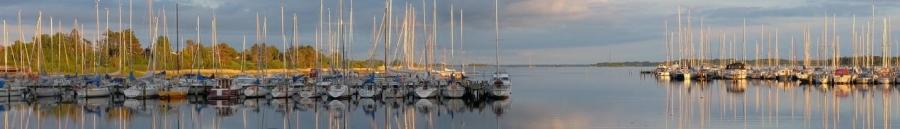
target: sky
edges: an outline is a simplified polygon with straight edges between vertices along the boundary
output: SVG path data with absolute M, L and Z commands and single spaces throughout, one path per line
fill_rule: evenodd
M 746 19 L 748 47 L 739 46 L 751 50 L 739 52 L 752 56 L 753 43 L 759 40 L 762 27 L 769 33 L 777 28 L 780 42 L 789 43 L 792 36 L 798 40 L 804 26 L 812 26 L 811 30 L 815 34 L 820 31 L 825 17 L 834 16 L 838 34 L 849 36 L 853 16 L 857 18 L 857 24 L 861 26 L 870 20 L 872 14 L 872 1 L 862 0 L 499 0 L 499 10 L 502 64 L 581 64 L 620 61 L 660 61 L 666 59 L 664 31 L 668 27 L 672 31 L 677 24 L 678 10 L 683 12 L 683 25 L 690 25 L 699 32 L 701 18 L 705 27 L 709 28 L 714 35 L 743 35 L 742 26 Z M 290 32 L 291 16 L 297 14 L 301 44 L 312 45 L 319 20 L 320 0 L 150 0 L 157 16 L 165 11 L 170 36 L 174 38 L 177 27 L 183 39 L 196 39 L 197 18 L 200 19 L 201 40 L 210 41 L 210 20 L 214 15 L 218 20 L 218 40 L 240 49 L 242 37 L 246 35 L 248 41 L 255 41 L 255 18 L 257 14 L 268 19 L 268 43 L 281 47 L 281 4 L 285 9 L 285 31 Z M 393 0 L 395 16 L 400 16 L 407 4 L 417 11 L 417 19 L 422 19 L 422 9 L 426 9 L 427 15 L 430 19 L 432 6 L 437 8 L 437 55 L 452 48 L 457 62 L 493 64 L 495 58 L 494 1 L 486 0 L 437 0 L 436 6 L 429 0 L 417 0 Z M 83 25 L 87 36 L 96 35 L 96 6 L 94 0 L 13 0 L 0 3 L 0 19 L 6 19 L 11 36 L 19 36 L 15 30 L 17 11 L 21 11 L 23 33 L 32 34 L 39 11 L 46 17 L 51 17 L 68 32 L 76 19 Z M 132 8 L 131 26 L 137 30 L 137 35 L 146 43 L 149 36 L 147 14 L 149 5 L 147 0 L 100 0 L 100 29 L 104 30 L 107 22 L 106 13 L 108 8 L 110 29 L 118 31 L 119 25 L 128 26 L 129 2 Z M 382 16 L 385 4 L 384 0 L 355 0 L 353 4 L 354 41 L 349 54 L 356 59 L 367 58 L 372 44 L 373 19 Z M 875 16 L 879 18 L 900 14 L 895 13 L 900 2 L 890 1 L 876 1 Z M 336 18 L 339 11 L 339 0 L 324 0 L 325 25 L 329 9 Z M 350 0 L 344 0 L 346 22 L 349 22 Z M 455 45 L 451 45 L 451 18 L 455 24 Z M 179 5 L 178 22 L 175 18 L 175 4 Z M 781 52 L 781 58 L 790 58 L 790 52 Z M 718 50 L 712 50 L 709 56 L 717 57 Z M 45 18 L 44 25 L 45 32 L 49 32 L 48 23 Z M 718 48 L 718 42 L 711 42 L 711 48 Z M 417 20 L 418 29 L 422 28 L 422 20 Z M 790 51 L 784 44 L 779 50 Z M 849 47 L 844 49 L 841 53 L 849 53 Z M 710 36 L 716 41 L 719 36 Z M 451 5 L 455 15 L 451 16 Z M 424 34 L 417 34 L 421 40 Z M 120 5 L 122 17 L 120 22 Z

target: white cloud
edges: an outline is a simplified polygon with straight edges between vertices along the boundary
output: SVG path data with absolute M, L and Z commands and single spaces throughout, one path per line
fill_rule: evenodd
M 228 0 L 186 0 L 183 0 L 179 1 L 176 2 L 180 2 L 178 3 L 183 4 L 189 6 L 201 7 L 205 8 L 216 9 L 225 5 L 226 3 L 227 5 Z
M 577 20 L 583 19 L 595 14 L 600 14 L 609 10 L 608 6 L 604 6 L 610 3 L 606 0 L 524 0 L 522 1 L 512 2 L 503 10 L 505 15 L 512 19 L 507 19 L 515 26 L 526 26 L 557 22 Z

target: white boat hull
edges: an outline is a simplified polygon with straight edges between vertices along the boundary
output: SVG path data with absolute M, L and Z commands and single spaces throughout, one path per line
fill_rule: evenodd
M 59 96 L 62 94 L 62 90 L 57 88 L 37 88 L 37 89 L 31 92 L 34 96 L 41 97 L 52 97 Z
M 102 97 L 107 96 L 110 94 L 110 90 L 107 88 L 84 88 L 76 91 L 77 98 L 78 97 L 84 98 L 93 97 Z
M 154 88 L 130 88 L 123 91 L 126 98 L 146 98 L 156 96 L 158 95 L 158 90 Z
M 417 97 L 422 98 L 430 98 L 436 96 L 438 92 L 437 93 L 437 88 L 430 87 L 426 87 L 422 86 L 420 87 L 416 87 L 415 89 L 415 93 Z
M 4 88 L 0 89 L 0 97 L 20 97 L 24 94 L 25 88 L 23 87 L 18 87 L 14 88 Z
M 891 84 L 891 80 L 893 79 L 886 77 L 883 77 L 876 79 L 876 83 L 883 84 Z
M 496 97 L 509 97 L 511 94 L 511 88 L 508 86 L 494 86 L 494 88 L 490 90 L 490 92 L 491 96 Z
M 371 98 L 377 96 L 381 93 L 381 88 L 376 87 L 372 86 L 373 87 L 362 88 L 358 90 L 358 93 L 359 97 L 367 98 Z
M 246 87 L 243 91 L 243 95 L 246 97 L 264 97 L 269 94 L 269 90 L 266 89 L 258 86 L 248 86 L 250 87 Z
M 319 97 L 320 95 L 316 87 L 312 86 L 303 86 L 305 87 L 301 87 L 299 92 L 298 95 L 303 98 L 306 98 Z
M 837 76 L 837 75 L 833 77 L 834 83 L 840 84 L 844 84 L 851 83 L 853 79 L 853 77 L 849 75 L 845 75 Z
M 333 98 L 341 98 L 349 96 L 349 87 L 345 85 L 333 85 L 328 87 L 328 95 Z
M 466 92 L 465 88 L 461 86 L 456 83 L 454 83 L 444 88 L 441 92 L 442 92 L 442 96 L 450 98 L 456 98 L 463 97 Z
M 283 86 L 279 86 L 272 90 L 271 94 L 273 98 L 283 98 L 290 97 L 297 93 L 298 92 L 296 88 L 294 88 Z

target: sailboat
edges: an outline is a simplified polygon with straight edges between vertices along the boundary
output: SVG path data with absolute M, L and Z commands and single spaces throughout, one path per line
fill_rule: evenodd
M 376 80 L 376 76 L 374 73 L 370 74 L 369 74 L 362 84 L 362 85 L 358 91 L 358 93 L 359 97 L 366 98 L 372 98 L 381 94 L 383 92 L 382 91 L 381 87 L 377 86 Z
M 289 97 L 297 93 L 295 89 L 289 85 L 292 81 L 292 78 L 287 76 L 283 74 L 276 74 L 278 75 L 274 75 L 264 78 L 263 80 L 267 81 L 266 82 L 264 87 L 275 87 L 269 93 L 271 94 L 273 98 L 284 98 Z
M 27 88 L 21 86 L 11 85 L 10 81 L 6 80 L 9 78 L 4 77 L 0 79 L 0 97 L 5 97 L 8 99 L 11 97 L 21 97 L 25 92 Z M 7 46 L 9 45 L 7 41 L 8 37 L 6 21 L 4 19 L 3 22 L 2 34 L 3 38 L 2 40 L 3 46 Z M 8 51 L 4 51 L 3 56 L 4 56 L 4 60 L 3 64 L 6 66 L 10 66 L 8 63 L 8 56 L 9 52 Z
M 157 54 L 151 57 L 149 68 L 151 70 L 142 77 L 138 79 L 138 84 L 129 88 L 124 91 L 125 96 L 128 98 L 148 98 L 155 97 L 159 95 L 159 88 L 169 87 L 169 80 L 165 78 L 166 74 L 165 72 L 158 73 L 155 71 L 156 59 Z M 159 18 L 153 15 L 152 11 L 148 14 L 150 23 L 149 21 L 151 27 L 150 32 L 150 37 L 157 37 Z M 153 38 L 151 41 L 151 46 L 154 47 L 156 46 L 157 39 Z M 152 9 L 152 5 L 150 5 L 148 10 L 153 10 Z
M 259 77 L 251 77 L 256 81 L 252 83 L 246 83 L 250 76 L 243 76 L 239 78 L 235 78 L 236 82 L 243 84 L 239 84 L 243 88 L 241 92 L 243 93 L 244 97 L 254 98 L 255 97 L 264 97 L 269 94 L 269 90 L 263 87 L 264 82 L 263 78 Z M 257 49 L 261 50 L 256 53 L 258 57 L 257 59 L 258 65 L 257 69 L 259 74 L 265 74 L 263 69 L 268 62 L 264 62 L 263 58 L 262 53 L 264 53 L 267 40 L 267 34 L 266 36 L 267 28 L 267 18 L 264 18 L 263 25 L 263 30 L 261 35 L 256 37 L 263 37 L 258 41 L 264 43 Z M 259 20 L 257 15 L 257 22 Z
M 95 75 L 91 77 L 85 77 L 80 85 L 75 87 L 76 92 L 76 96 L 81 98 L 98 97 L 104 97 L 110 95 L 110 88 L 105 85 L 103 80 L 108 80 L 107 78 L 103 77 L 97 72 L 95 67 Z M 98 29 L 96 33 L 97 34 L 96 41 L 100 43 L 100 37 L 99 22 L 100 24 L 99 17 L 99 0 L 96 4 L 97 17 L 98 21 L 97 22 L 97 27 Z M 67 79 L 61 78 L 58 80 L 71 80 Z M 108 16 L 108 11 L 107 14 L 107 19 L 109 19 Z M 96 62 L 98 66 L 100 62 Z M 109 30 L 107 24 L 107 31 Z
M 290 70 L 289 70 L 287 50 L 289 49 L 287 46 L 287 36 L 284 30 L 285 26 L 284 21 L 284 5 L 282 2 L 281 11 L 281 27 L 280 25 L 282 36 L 282 46 L 285 50 L 285 54 L 282 58 L 283 66 L 285 67 L 283 73 L 272 76 L 265 78 L 266 82 L 266 87 L 274 87 L 270 93 L 273 98 L 284 98 L 292 96 L 297 93 L 297 89 L 291 86 L 294 81 L 293 77 L 288 76 Z M 295 23 L 296 21 L 296 17 L 294 17 Z
M 464 72 L 458 72 L 454 70 L 445 69 L 445 71 L 449 71 L 449 75 L 444 82 L 448 82 L 448 84 L 441 89 L 441 95 L 448 98 L 460 98 L 466 93 L 466 89 L 463 85 L 466 80 Z M 451 8 L 451 44 L 455 44 L 455 34 L 456 28 L 454 22 L 455 17 L 453 8 Z M 460 16 L 462 18 L 462 13 L 460 10 Z M 460 22 L 463 19 L 459 18 Z M 462 22 L 459 23 L 462 24 Z M 462 33 L 462 31 L 459 32 Z
M 388 54 L 390 47 L 388 47 L 391 42 L 392 44 L 392 32 L 393 18 L 392 5 L 390 1 L 386 1 L 385 8 L 383 14 L 381 28 L 381 35 L 383 42 L 383 61 L 385 61 L 383 65 L 384 69 L 384 76 L 376 79 L 376 83 L 380 85 L 382 90 L 380 95 L 384 98 L 401 98 L 406 97 L 409 93 L 408 88 L 404 87 L 402 83 L 402 79 L 398 74 L 392 73 L 391 67 L 393 63 L 387 60 L 391 60 L 389 58 L 389 54 Z
M 497 97 L 506 97 L 510 96 L 511 92 L 511 84 L 510 75 L 506 73 L 501 71 L 500 56 L 500 48 L 499 17 L 498 0 L 495 0 L 495 20 L 496 42 L 496 68 L 496 72 L 492 76 L 493 85 L 490 90 L 490 95 Z
M 181 82 L 182 84 L 165 85 L 162 87 L 160 87 L 158 95 L 163 99 L 177 99 L 186 97 L 191 91 L 192 86 L 198 85 L 193 83 L 199 83 L 203 84 L 205 78 L 200 78 L 196 77 L 192 78 L 191 76 L 186 76 L 178 79 L 175 83 Z M 159 38 L 168 42 L 168 33 L 167 16 L 163 10 L 163 23 L 164 33 L 166 38 Z M 197 89 L 196 87 L 193 94 L 202 94 Z M 154 60 L 159 56 L 165 56 L 163 55 L 153 55 Z M 185 82 L 190 85 L 184 85 Z M 160 53 L 163 54 L 169 54 L 167 53 Z M 190 80 L 192 79 L 198 79 L 196 80 Z M 153 47 L 154 49 L 157 47 Z M 165 80 L 168 81 L 170 80 Z
M 348 85 L 344 84 L 333 84 L 329 86 L 328 85 L 328 90 L 327 94 L 332 98 L 342 98 L 349 97 L 350 95 L 350 90 Z
M 261 80 L 257 78 L 248 76 L 242 76 L 234 78 L 236 84 L 237 83 L 238 87 L 244 87 L 241 91 L 245 97 L 251 98 L 260 97 L 264 97 L 269 94 L 269 90 L 264 87 L 263 88 L 260 84 Z
M 336 65 L 332 63 L 329 70 L 331 73 L 330 77 L 332 80 L 331 84 L 327 86 L 327 95 L 332 98 L 337 99 L 346 98 L 352 95 L 351 88 L 348 82 L 348 74 L 344 74 L 344 71 L 339 71 L 333 66 Z M 329 34 L 331 38 L 328 45 L 332 46 L 343 47 L 344 43 L 344 39 L 343 26 L 344 28 L 343 19 L 343 13 L 340 13 L 341 17 L 338 26 L 339 31 L 335 37 L 335 33 L 332 33 L 331 24 L 329 27 Z M 337 62 L 337 64 L 341 64 L 340 68 L 344 68 L 343 63 L 347 63 L 343 60 L 347 58 L 340 58 L 340 60 L 335 58 L 333 62 Z M 333 47 L 328 50 L 332 55 L 341 54 L 341 56 L 345 56 L 343 53 L 343 49 L 335 53 Z M 329 11 L 329 23 L 331 23 L 331 14 Z M 337 39 L 339 44 L 334 44 Z M 340 10 L 344 10 L 341 7 Z M 343 5 L 340 6 L 343 7 Z
M 439 84 L 432 72 L 432 64 L 437 64 L 432 62 L 431 63 L 433 56 L 434 51 L 433 49 L 436 43 L 437 25 L 437 20 L 433 19 L 431 25 L 432 31 L 426 42 L 426 54 L 425 59 L 426 57 L 425 75 L 422 76 L 426 78 L 417 78 L 416 82 L 420 82 L 415 87 L 414 92 L 417 98 L 430 98 L 439 95 L 439 87 L 438 89 Z M 433 2 L 433 14 L 434 14 L 432 18 L 437 18 L 436 17 L 436 2 Z
M 144 99 L 158 96 L 159 88 L 168 85 L 168 81 L 164 79 L 165 73 L 156 74 L 151 72 L 146 75 L 142 77 L 137 79 L 137 84 L 132 86 L 128 88 L 123 91 L 125 97 L 130 98 L 137 98 Z
M 100 97 L 104 97 L 109 95 L 111 94 L 111 90 L 106 86 L 108 85 L 103 85 L 102 82 L 101 78 L 99 75 L 95 77 L 89 77 L 86 82 L 87 83 L 82 83 L 85 84 L 78 87 L 76 87 L 76 96 L 82 98 Z

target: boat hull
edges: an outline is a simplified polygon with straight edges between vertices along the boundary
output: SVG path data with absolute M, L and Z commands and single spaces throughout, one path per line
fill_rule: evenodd
M 313 86 L 304 86 L 299 88 L 298 95 L 303 98 L 307 98 L 318 97 L 321 95 L 318 91 L 319 91 L 318 88 L 317 88 Z
M 162 98 L 167 98 L 171 99 L 176 98 L 182 98 L 186 97 L 189 93 L 191 88 L 189 87 L 173 87 L 171 88 L 162 90 L 159 92 L 159 96 Z
M 441 92 L 443 97 L 452 98 L 458 98 L 463 97 L 466 92 L 465 88 L 461 86 L 457 83 L 452 83 L 452 84 L 444 88 Z
M 334 98 L 342 98 L 349 97 L 350 95 L 349 87 L 345 85 L 333 85 L 328 87 L 328 93 L 329 97 Z
M 81 98 L 100 97 L 104 97 L 110 95 L 110 90 L 107 88 L 83 88 L 85 89 L 80 89 L 76 91 L 76 96 Z
M 269 90 L 262 87 L 256 86 L 248 86 L 250 87 L 246 87 L 243 91 L 243 95 L 246 97 L 252 97 L 250 98 L 257 97 L 264 97 L 269 94 Z
M 380 95 L 381 91 L 381 88 L 376 87 L 372 86 L 371 87 L 367 87 L 359 89 L 358 92 L 359 97 L 367 98 L 371 98 Z
M 429 98 L 434 97 L 436 96 L 438 92 L 437 93 L 437 88 L 421 86 L 422 87 L 419 87 L 415 88 L 415 93 L 416 97 L 421 98 Z
M 278 86 L 271 91 L 271 94 L 273 98 L 283 98 L 290 97 L 298 93 L 297 88 L 288 87 L 284 86 Z
M 145 89 L 137 88 L 130 88 L 123 91 L 126 98 L 147 98 L 154 97 L 158 95 L 158 90 L 153 88 L 143 88 Z
M 0 97 L 20 97 L 24 94 L 25 90 L 25 88 L 23 87 L 18 87 L 16 88 L 4 88 L 0 89 Z
M 509 97 L 511 94 L 511 88 L 510 86 L 506 86 L 498 85 L 499 86 L 494 86 L 490 91 L 489 89 L 491 97 L 498 97 L 502 98 Z
M 207 99 L 214 100 L 220 100 L 235 99 L 239 97 L 240 95 L 239 91 L 241 90 L 232 89 L 214 88 L 215 89 L 210 89 L 210 91 L 208 91 Z

